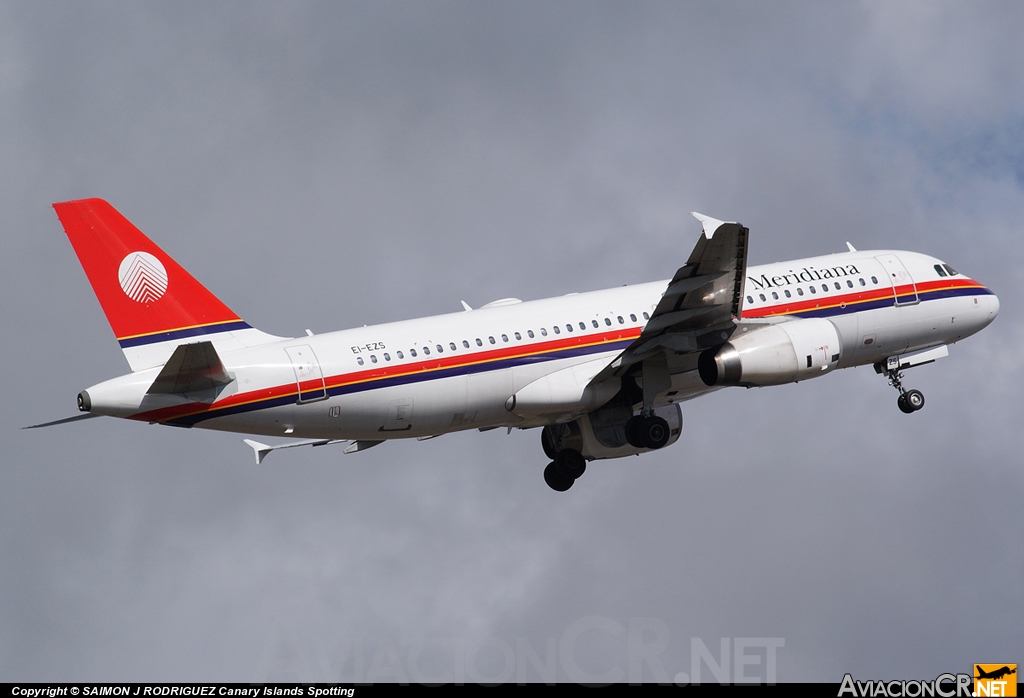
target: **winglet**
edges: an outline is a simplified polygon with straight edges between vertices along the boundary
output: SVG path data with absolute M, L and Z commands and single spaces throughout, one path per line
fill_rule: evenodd
M 261 464 L 262 460 L 273 450 L 273 447 L 267 445 L 250 439 L 242 439 L 246 444 L 253 448 L 257 465 Z
M 707 239 L 712 239 L 715 232 L 725 222 L 697 212 L 691 212 L 691 215 L 701 222 L 703 227 L 704 233 Z
M 346 454 L 350 454 L 366 450 L 380 444 L 384 440 L 358 440 L 351 443 L 343 452 Z
M 303 446 L 310 446 L 314 447 L 339 443 L 346 441 L 345 439 L 313 439 L 286 443 L 274 445 L 268 445 L 249 439 L 243 439 L 244 443 L 250 446 L 254 450 L 257 466 L 261 463 L 269 453 L 275 450 L 291 448 Z M 367 442 L 373 445 L 381 442 Z
M 467 304 L 463 299 L 462 301 L 460 301 L 465 312 L 466 310 L 467 312 L 472 310 L 472 307 Z

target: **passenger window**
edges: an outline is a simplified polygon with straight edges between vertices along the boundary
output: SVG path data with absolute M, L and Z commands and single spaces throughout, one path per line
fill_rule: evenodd
M 385 361 L 390 361 L 391 359 L 389 353 L 385 352 L 383 355 Z
M 361 357 L 357 357 L 357 364 L 361 366 L 364 365 L 364 361 Z
M 803 296 L 804 294 L 804 292 L 802 288 L 798 287 L 797 290 L 796 288 L 798 296 Z
M 422 350 L 425 355 L 429 355 L 430 354 L 430 350 L 429 347 L 425 346 L 422 349 Z
M 515 337 L 517 341 L 521 341 L 522 340 L 522 336 L 521 335 L 517 330 L 514 334 Z
M 840 286 L 839 282 L 834 282 L 834 286 L 836 290 L 841 290 L 841 286 Z
M 611 322 L 610 318 L 605 317 L 604 321 L 607 326 L 611 326 L 612 323 Z
M 531 337 L 531 339 L 535 337 L 534 333 L 532 330 L 528 330 L 527 334 L 530 339 Z
M 501 337 L 503 342 L 505 343 L 509 342 L 508 337 L 506 334 L 502 334 Z
M 643 316 L 645 320 L 649 320 L 650 318 L 649 313 L 645 311 L 643 312 Z
M 378 361 L 376 356 L 371 354 L 370 357 L 371 363 L 376 364 Z
M 827 284 L 822 284 L 822 291 L 827 293 L 829 289 L 828 288 Z
M 413 348 L 414 349 L 410 349 L 410 353 L 411 357 L 417 357 L 417 353 L 415 349 Z
M 573 327 L 571 324 L 567 324 L 566 327 L 567 332 L 571 332 L 570 333 L 573 331 Z
M 400 350 L 398 350 L 397 353 L 397 357 L 399 360 L 403 360 L 405 358 L 403 352 Z
M 467 340 L 463 340 L 462 343 L 465 349 L 466 348 L 470 348 L 470 345 L 468 341 Z
M 852 281 L 848 279 L 846 282 L 848 287 L 853 289 L 854 285 Z
M 494 337 L 492 336 L 488 336 L 488 340 L 490 344 L 494 345 L 496 342 Z
M 476 345 L 478 346 L 482 346 L 482 341 L 480 338 L 476 338 L 475 341 Z
M 456 351 L 457 348 L 454 342 L 452 342 L 449 344 L 451 352 L 452 351 Z
M 617 316 L 617 320 L 619 324 L 624 324 L 624 320 L 622 316 Z
M 812 285 L 813 286 L 809 286 L 809 290 L 812 295 L 816 294 L 816 287 Z
M 442 353 L 443 353 L 443 349 L 442 345 L 438 344 L 437 346 L 436 344 L 436 349 L 439 354 Z
M 635 314 L 630 314 L 630 318 L 632 322 L 636 322 L 637 320 L 637 318 Z M 596 325 L 596 320 L 595 322 L 595 327 Z
M 746 298 L 748 304 L 752 304 L 754 302 L 752 297 L 748 295 Z
M 596 319 L 591 321 L 594 328 L 598 328 L 599 326 L 599 324 Z
M 787 298 L 791 298 L 793 296 L 787 288 L 785 291 L 784 289 L 784 293 Z
M 545 328 L 541 328 L 540 331 L 541 335 L 543 336 L 547 336 L 547 331 Z
M 759 297 L 762 302 L 766 301 L 766 298 L 764 294 L 759 294 Z
M 863 278 L 859 278 L 859 282 L 862 287 L 867 285 L 864 279 Z
M 581 331 L 585 331 L 586 329 L 586 324 L 583 322 L 579 322 L 579 328 Z
M 876 277 L 872 275 L 871 279 L 872 283 L 876 285 L 878 284 L 878 281 Z
M 553 325 L 553 330 L 556 335 L 559 334 L 560 334 L 560 330 L 558 326 L 556 324 L 554 327 Z
M 772 292 L 772 294 L 771 294 L 774 300 L 778 300 L 779 298 L 777 292 Z

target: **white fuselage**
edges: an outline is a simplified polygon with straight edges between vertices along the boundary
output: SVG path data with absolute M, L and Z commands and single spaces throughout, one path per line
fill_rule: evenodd
M 639 336 L 669 282 L 663 281 L 527 302 L 505 301 L 469 311 L 290 339 L 221 353 L 222 364 L 235 379 L 215 396 L 147 395 L 160 367 L 137 372 L 88 388 L 92 412 L 161 423 L 257 434 L 311 438 L 375 440 L 426 436 L 465 429 L 504 426 L 528 427 L 572 419 L 599 406 L 602 398 L 585 391 L 588 380 Z M 774 323 L 808 317 L 826 318 L 835 325 L 842 346 L 837 368 L 871 364 L 893 356 L 956 342 L 988 325 L 998 312 L 998 299 L 988 289 L 966 277 L 937 270 L 941 260 L 911 252 L 861 251 L 747 268 L 741 323 Z M 694 371 L 672 375 L 672 389 L 659 395 L 658 406 L 687 399 L 711 390 Z M 525 395 L 530 385 L 531 405 L 551 394 L 552 410 L 518 408 L 512 396 Z M 559 382 L 539 384 L 537 380 L 561 371 Z

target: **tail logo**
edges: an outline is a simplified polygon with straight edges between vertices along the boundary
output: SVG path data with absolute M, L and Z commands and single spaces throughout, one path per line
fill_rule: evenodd
M 156 257 L 148 253 L 139 251 L 128 254 L 120 264 L 118 272 L 120 285 L 125 294 L 134 301 L 145 304 L 151 303 L 162 297 L 167 290 L 168 280 L 166 269 Z

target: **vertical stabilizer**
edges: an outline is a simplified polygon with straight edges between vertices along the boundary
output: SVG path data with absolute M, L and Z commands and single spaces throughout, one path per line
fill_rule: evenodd
M 70 240 L 119 343 L 133 371 L 161 365 L 170 357 L 177 345 L 207 339 L 221 352 L 264 343 L 278 339 L 252 328 L 108 203 L 99 198 L 53 204 L 54 208 Z

